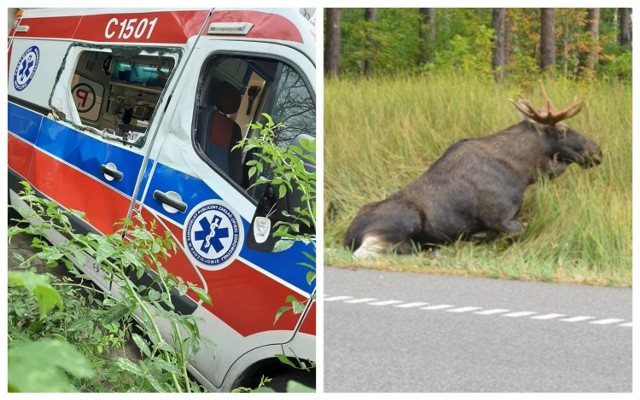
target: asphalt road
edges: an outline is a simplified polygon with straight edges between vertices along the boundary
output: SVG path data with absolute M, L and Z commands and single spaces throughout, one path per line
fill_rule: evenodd
M 401 273 L 361 269 L 351 270 L 325 267 L 324 275 L 324 392 L 631 392 L 632 385 L 632 289 L 621 289 Z

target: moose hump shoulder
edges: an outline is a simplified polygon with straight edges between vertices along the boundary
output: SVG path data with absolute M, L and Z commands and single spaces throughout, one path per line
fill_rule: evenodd
M 545 100 L 545 106 L 539 109 L 526 100 L 511 101 L 524 118 L 521 122 L 489 136 L 462 140 L 452 145 L 421 176 L 386 199 L 363 206 L 349 226 L 344 239 L 344 245 L 353 249 L 355 257 L 365 257 L 376 253 L 409 252 L 415 248 L 451 242 L 484 231 L 515 235 L 523 232 L 523 225 L 515 218 L 522 205 L 525 188 L 535 182 L 537 176 L 542 175 L 552 178 L 562 174 L 570 164 L 575 163 L 585 168 L 596 166 L 601 162 L 602 152 L 597 143 L 561 122 L 576 115 L 582 109 L 583 101 L 575 99 L 567 108 L 560 110 L 555 108 L 540 81 L 541 90 Z

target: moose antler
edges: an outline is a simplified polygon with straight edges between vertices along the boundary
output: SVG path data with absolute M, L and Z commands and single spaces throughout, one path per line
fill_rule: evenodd
M 540 79 L 539 83 L 546 102 L 546 110 L 535 107 L 529 101 L 522 99 L 516 101 L 509 99 L 520 112 L 527 117 L 536 122 L 546 125 L 554 126 L 559 122 L 570 118 L 576 115 L 581 109 L 585 101 L 574 98 L 571 104 L 563 110 L 557 110 L 548 96 L 541 80 Z

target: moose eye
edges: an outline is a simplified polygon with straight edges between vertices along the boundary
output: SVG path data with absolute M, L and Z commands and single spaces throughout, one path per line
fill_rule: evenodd
M 567 131 L 568 131 L 566 127 L 558 127 L 556 131 L 558 135 L 562 137 L 564 140 L 566 137 Z

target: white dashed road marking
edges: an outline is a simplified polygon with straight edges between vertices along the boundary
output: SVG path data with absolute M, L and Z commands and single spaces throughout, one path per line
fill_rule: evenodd
M 599 325 L 612 324 L 622 322 L 625 320 L 621 319 L 609 318 L 610 319 L 605 319 L 594 321 L 588 322 L 591 324 L 601 324 Z
M 350 299 L 354 298 L 351 296 L 335 296 L 331 297 L 325 297 L 324 301 L 338 301 L 343 300 Z
M 569 322 L 581 322 L 593 319 L 595 319 L 595 317 L 587 316 L 575 316 L 577 317 L 573 317 L 564 319 L 560 319 L 560 321 Z
M 445 311 L 457 313 L 462 313 L 477 310 L 481 309 L 481 307 L 459 307 L 461 308 L 449 309 Z
M 442 304 L 441 305 L 437 305 L 425 307 L 420 308 L 423 310 L 440 310 L 449 308 L 454 307 L 454 305 L 450 305 Z
M 506 309 L 490 309 L 488 310 L 487 310 L 476 312 L 476 314 L 481 315 L 490 315 L 504 313 L 510 311 Z
M 403 303 L 402 301 L 398 300 L 388 300 L 386 301 L 381 301 L 370 303 L 368 304 L 370 305 L 379 306 L 383 306 L 401 303 Z
M 564 314 L 560 314 L 552 313 L 550 314 L 538 315 L 531 318 L 532 319 L 546 320 L 553 319 L 561 317 L 566 317 L 566 315 Z
M 333 296 L 325 295 L 324 301 L 335 302 L 342 302 L 348 304 L 364 304 L 381 307 L 390 306 L 401 309 L 419 308 L 420 310 L 435 311 L 445 311 L 451 313 L 471 313 L 477 315 L 485 316 L 498 315 L 503 317 L 518 318 L 524 317 L 534 320 L 554 320 L 573 323 L 584 322 L 595 325 L 615 325 L 623 327 L 632 327 L 633 323 L 624 319 L 616 318 L 599 318 L 592 316 L 568 316 L 564 314 L 554 313 L 540 313 L 533 311 L 515 311 L 499 308 L 487 309 L 477 306 L 457 306 L 449 304 L 438 304 L 430 305 L 426 302 L 405 302 L 401 300 L 379 300 L 375 298 L 355 298 L 352 296 Z
M 408 308 L 417 307 L 425 305 L 428 305 L 428 303 L 422 302 L 414 302 L 410 303 L 406 303 L 397 305 L 395 305 L 395 307 L 402 308 Z
M 526 311 L 523 311 L 519 312 L 515 312 L 502 315 L 505 317 L 511 317 L 518 318 L 516 317 L 530 316 L 536 314 L 536 312 Z
M 347 300 L 343 301 L 346 303 L 355 304 L 360 303 L 364 303 L 377 300 L 378 299 L 372 298 L 361 298 L 359 299 L 355 299 Z

